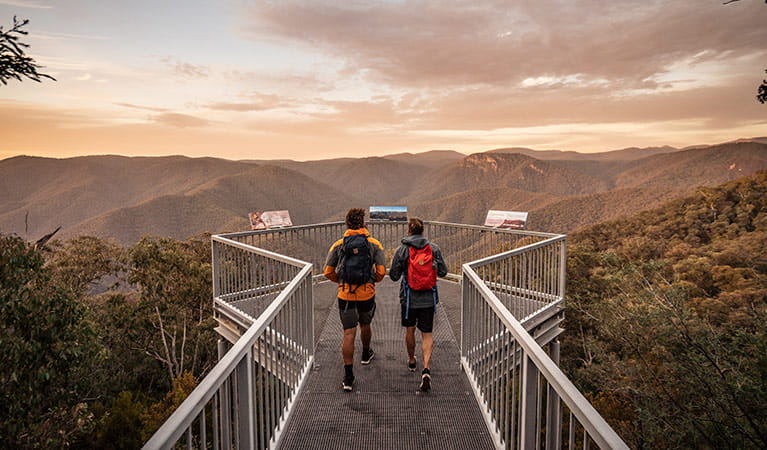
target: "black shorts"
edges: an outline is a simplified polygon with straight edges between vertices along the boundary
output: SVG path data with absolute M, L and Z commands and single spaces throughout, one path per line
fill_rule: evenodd
M 375 297 L 371 298 L 372 299 L 361 301 L 347 301 L 339 298 L 338 301 L 339 313 L 342 324 L 344 330 L 354 328 L 356 327 L 358 323 L 361 325 L 369 325 L 372 321 L 376 308 Z
M 412 327 L 416 326 L 422 333 L 431 333 L 433 328 L 434 311 L 433 307 L 415 309 L 411 308 L 407 319 L 405 318 L 406 314 L 406 305 L 402 304 L 401 307 L 401 311 L 402 327 Z

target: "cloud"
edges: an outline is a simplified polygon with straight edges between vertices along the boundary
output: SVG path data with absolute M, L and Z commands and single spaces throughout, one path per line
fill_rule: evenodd
M 166 112 L 170 110 L 163 108 L 151 107 L 132 104 L 130 103 L 124 103 L 116 102 L 113 104 L 120 106 L 122 106 L 128 108 L 143 110 L 155 112 Z
M 370 78 L 395 86 L 415 88 L 478 85 L 505 86 L 540 77 L 565 77 L 580 73 L 586 79 L 605 79 L 625 87 L 642 85 L 647 78 L 666 71 L 675 61 L 701 53 L 700 61 L 722 59 L 763 51 L 767 36 L 767 27 L 763 26 L 764 5 L 750 2 L 739 8 L 724 7 L 720 3 L 645 1 L 560 0 L 547 2 L 524 0 L 515 2 L 491 1 L 478 4 L 459 1 L 413 1 L 405 7 L 397 2 L 326 2 L 265 2 L 250 10 L 247 28 L 254 38 L 281 39 L 344 61 L 350 72 L 366 72 Z
M 243 96 L 249 101 L 239 102 L 213 102 L 204 106 L 212 110 L 242 112 L 265 111 L 286 107 L 293 104 L 293 100 L 287 99 L 276 95 L 262 94 L 251 94 Z
M 300 91 L 305 91 L 315 93 L 326 93 L 332 91 L 336 86 L 334 82 L 322 79 L 316 74 L 284 73 L 270 73 L 236 70 L 232 70 L 221 73 L 224 77 L 233 82 L 241 83 L 243 82 L 274 90 L 281 90 L 293 92 Z
M 165 125 L 181 128 L 188 128 L 203 127 L 209 125 L 210 121 L 186 114 L 174 113 L 167 112 L 149 117 L 153 121 Z
M 35 32 L 34 37 L 38 39 L 51 40 L 72 39 L 95 40 L 111 40 L 111 37 L 91 35 L 75 34 L 68 33 L 46 32 Z
M 4 5 L 20 7 L 38 9 L 51 9 L 54 7 L 51 5 L 42 4 L 40 1 L 24 0 L 0 0 L 0 5 Z
M 170 57 L 162 57 L 161 61 L 171 67 L 175 74 L 184 78 L 208 78 L 210 71 L 208 67 L 201 65 L 197 65 L 186 62 L 178 61 Z
M 213 110 L 242 112 L 263 111 L 273 109 L 280 105 L 266 105 L 262 103 L 238 103 L 217 102 L 206 105 L 206 107 Z

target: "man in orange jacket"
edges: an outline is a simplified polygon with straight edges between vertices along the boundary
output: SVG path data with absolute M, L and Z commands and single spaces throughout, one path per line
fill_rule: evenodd
M 369 364 L 375 354 L 370 345 L 372 335 L 371 324 L 375 311 L 375 283 L 380 282 L 386 274 L 384 249 L 380 242 L 370 236 L 364 222 L 365 210 L 360 208 L 352 208 L 347 212 L 346 221 L 347 228 L 343 238 L 335 242 L 329 250 L 324 270 L 324 276 L 334 282 L 338 283 L 338 304 L 340 317 L 344 331 L 342 349 L 345 373 L 342 386 L 345 391 L 352 391 L 354 382 L 353 363 L 357 325 L 359 325 L 363 348 L 361 362 L 364 366 Z

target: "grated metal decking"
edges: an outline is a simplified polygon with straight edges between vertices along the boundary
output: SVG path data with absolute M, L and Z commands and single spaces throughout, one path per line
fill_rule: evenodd
M 377 309 L 373 324 L 372 347 L 377 354 L 369 366 L 360 365 L 361 345 L 358 332 L 355 355 L 355 384 L 353 393 L 344 392 L 341 387 L 343 372 L 341 349 L 342 330 L 335 305 L 331 307 L 318 341 L 314 369 L 296 401 L 295 409 L 284 431 L 280 449 L 359 449 L 364 448 L 387 449 L 485 449 L 494 447 L 481 413 L 459 361 L 459 349 L 444 306 L 439 307 L 435 321 L 434 338 L 435 344 L 431 367 L 433 386 L 429 394 L 418 391 L 421 367 L 420 332 L 416 332 L 416 355 L 419 366 L 415 373 L 407 371 L 403 332 L 399 319 L 398 285 L 386 278 L 377 287 Z M 440 282 L 441 303 L 460 304 L 460 287 L 454 283 Z M 314 287 L 315 302 L 330 298 L 335 299 L 335 284 L 325 283 Z

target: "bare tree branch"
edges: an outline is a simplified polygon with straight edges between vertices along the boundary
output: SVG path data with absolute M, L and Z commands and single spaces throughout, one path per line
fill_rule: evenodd
M 172 357 L 165 336 L 165 331 L 159 309 L 156 305 L 155 307 L 156 312 L 159 322 L 160 329 L 161 331 L 161 335 L 166 355 L 166 363 L 168 367 L 169 373 L 171 380 L 175 379 L 172 364 Z
M 29 22 L 28 18 L 20 21 L 14 15 L 13 21 L 13 25 L 7 32 L 0 26 L 0 83 L 7 86 L 7 80 L 14 79 L 22 82 L 22 76 L 40 83 L 43 77 L 55 81 L 52 76 L 37 72 L 42 66 L 35 63 L 34 59 L 28 56 L 24 53 L 24 49 L 30 46 L 18 40 L 20 36 L 25 36 L 29 33 L 23 29 Z
M 186 314 L 184 314 L 183 327 L 183 332 L 181 345 L 180 356 L 181 361 L 180 365 L 179 374 L 183 374 L 184 368 L 184 354 L 186 339 L 187 323 L 187 319 Z

